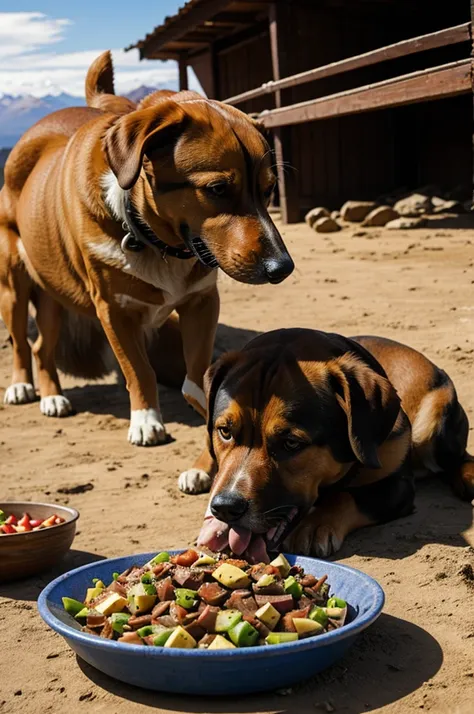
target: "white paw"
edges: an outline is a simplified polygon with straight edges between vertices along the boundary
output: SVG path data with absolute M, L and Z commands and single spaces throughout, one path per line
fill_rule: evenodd
M 50 417 L 65 417 L 72 413 L 72 406 L 69 400 L 65 397 L 61 395 L 54 395 L 41 398 L 40 403 L 40 409 L 43 414 Z
M 4 404 L 23 404 L 35 401 L 36 397 L 34 386 L 30 383 L 20 383 L 11 384 L 6 390 L 4 396 Z
M 178 480 L 179 489 L 183 492 L 189 494 L 197 494 L 209 492 L 212 481 L 211 477 L 204 471 L 196 468 L 193 468 L 181 473 Z
M 128 439 L 131 444 L 142 446 L 147 446 L 165 443 L 166 437 L 166 432 L 161 415 L 156 409 L 143 409 L 141 410 L 132 410 L 130 425 L 128 433 Z

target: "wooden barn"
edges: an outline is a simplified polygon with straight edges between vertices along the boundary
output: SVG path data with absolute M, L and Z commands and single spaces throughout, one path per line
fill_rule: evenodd
M 187 66 L 192 67 L 207 95 L 235 105 L 247 112 L 257 113 L 273 132 L 274 147 L 279 165 L 279 198 L 283 221 L 297 222 L 308 208 L 319 204 L 338 209 L 346 199 L 373 199 L 392 191 L 434 184 L 444 190 L 472 192 L 473 150 L 472 16 L 474 0 L 452 0 L 448 3 L 429 0 L 191 0 L 136 44 L 142 58 L 173 59 L 179 61 L 181 89 L 187 87 Z

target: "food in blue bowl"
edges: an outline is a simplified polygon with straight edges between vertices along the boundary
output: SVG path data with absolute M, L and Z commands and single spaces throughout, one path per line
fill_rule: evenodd
M 251 566 L 245 561 L 207 554 L 190 552 L 153 553 L 109 560 L 81 567 L 54 580 L 40 595 L 38 606 L 43 619 L 56 631 L 60 633 L 79 656 L 101 671 L 124 682 L 151 689 L 170 692 L 211 695 L 240 694 L 289 686 L 324 669 L 341 657 L 354 641 L 358 633 L 372 623 L 380 614 L 384 600 L 383 590 L 372 578 L 348 567 L 313 559 L 289 555 L 281 556 L 270 565 L 260 564 Z

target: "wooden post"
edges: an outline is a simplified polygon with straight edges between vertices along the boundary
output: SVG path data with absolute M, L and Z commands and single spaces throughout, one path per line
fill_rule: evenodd
M 470 4 L 471 16 L 471 87 L 473 98 L 473 116 L 474 114 L 474 0 L 471 0 Z M 472 149 L 471 153 L 473 161 L 473 177 L 471 189 L 472 189 L 472 202 L 474 206 L 474 133 L 472 136 Z
M 277 166 L 281 215 L 283 223 L 294 223 L 300 221 L 297 187 L 294 172 L 291 168 L 291 127 L 282 127 L 274 129 L 274 141 Z M 279 25 L 279 18 L 282 8 L 276 0 L 269 7 L 269 25 L 270 41 L 273 76 L 274 81 L 281 79 L 281 72 L 287 77 L 288 73 L 285 61 L 286 54 L 282 45 L 282 37 L 284 30 Z M 277 91 L 275 95 L 275 102 L 276 108 L 281 108 L 281 92 Z M 290 165 L 285 169 L 285 162 Z
M 179 56 L 178 65 L 179 63 L 179 87 L 180 91 L 189 89 L 188 88 L 187 61 L 187 54 L 182 52 Z

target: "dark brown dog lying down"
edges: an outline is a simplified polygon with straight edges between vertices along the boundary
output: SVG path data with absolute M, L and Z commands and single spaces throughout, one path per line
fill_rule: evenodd
M 251 341 L 243 351 L 225 354 L 210 368 L 207 378 L 209 453 L 204 453 L 197 466 L 215 474 L 209 507 L 197 544 L 220 550 L 229 544 L 234 552 L 254 560 L 267 560 L 267 551 L 283 548 L 292 553 L 328 556 L 340 548 L 347 534 L 358 528 L 388 521 L 412 512 L 414 501 L 414 475 L 418 472 L 442 473 L 462 499 L 474 498 L 474 463 L 466 451 L 469 423 L 448 375 L 415 350 L 387 339 L 375 337 L 347 337 L 299 328 L 269 332 Z

